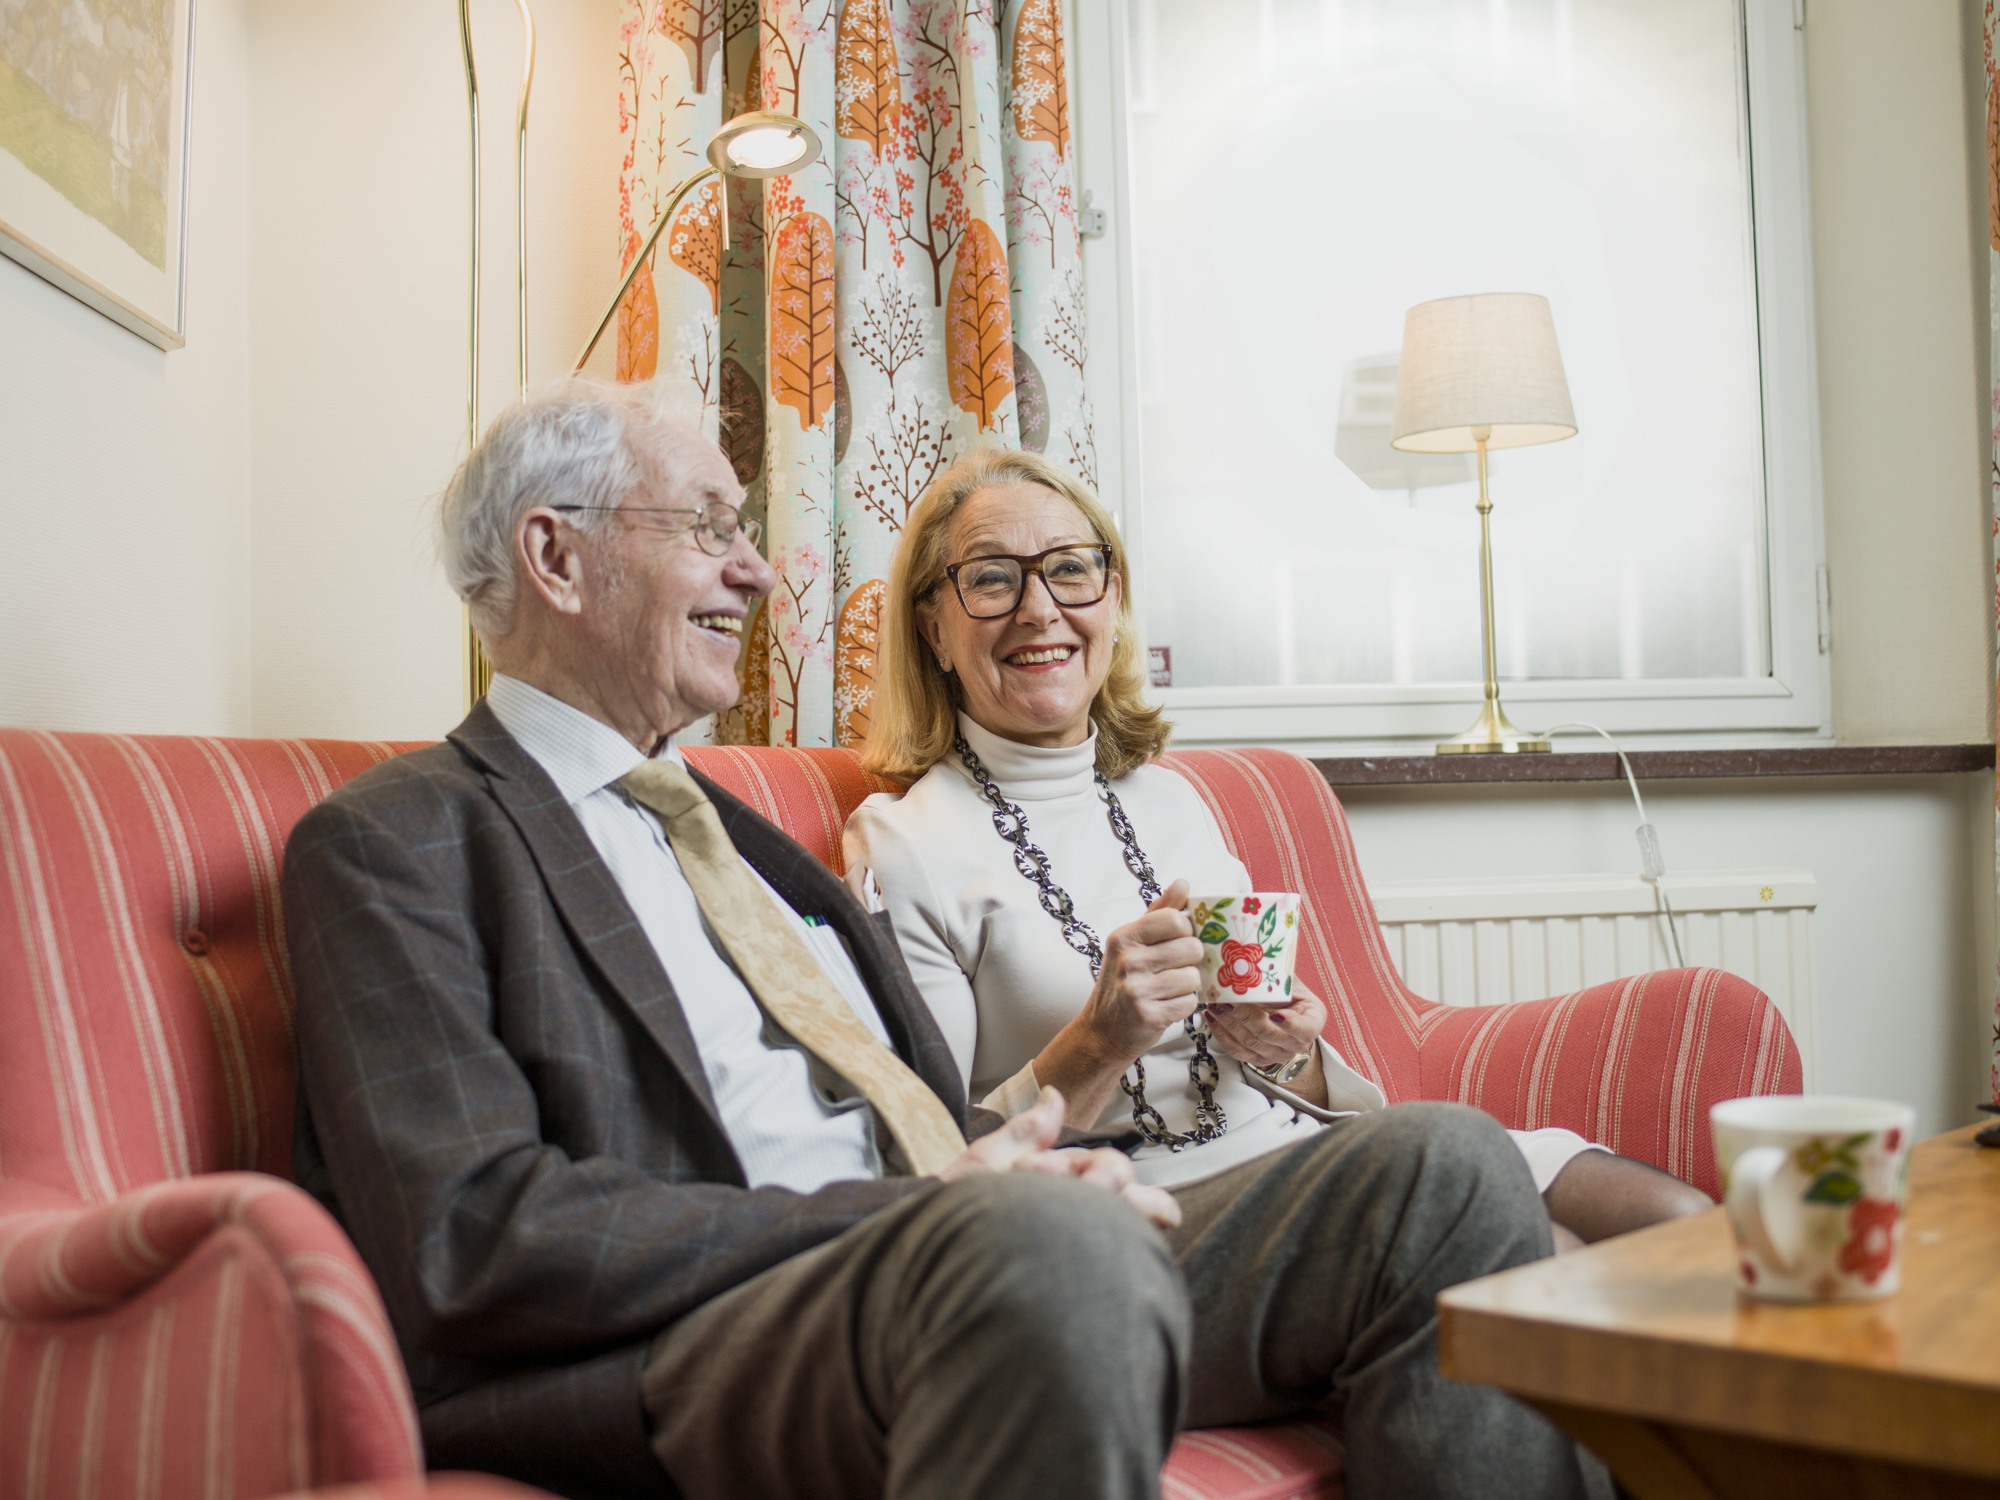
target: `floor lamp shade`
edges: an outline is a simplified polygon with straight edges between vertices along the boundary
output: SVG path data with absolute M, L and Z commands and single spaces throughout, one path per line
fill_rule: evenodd
M 1392 446 L 1411 452 L 1470 452 L 1484 435 L 1489 449 L 1535 445 L 1574 436 L 1577 429 L 1548 301 L 1539 294 L 1491 293 L 1440 299 L 1416 305 L 1407 311 L 1399 368 Z

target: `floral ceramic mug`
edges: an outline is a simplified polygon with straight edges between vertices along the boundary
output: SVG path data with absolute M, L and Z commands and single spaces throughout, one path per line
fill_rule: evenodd
M 1909 1151 L 1915 1120 L 1914 1109 L 1899 1103 L 1838 1096 L 1768 1096 L 1718 1102 L 1710 1113 L 1728 1215 L 1738 1246 L 1737 1286 L 1745 1294 L 1780 1301 L 1820 1301 L 1886 1297 L 1897 1290 Z
M 1187 911 L 1203 948 L 1199 1002 L 1204 1006 L 1218 1003 L 1280 1005 L 1288 1003 L 1292 992 L 1299 927 L 1300 896 L 1294 892 L 1190 896 Z

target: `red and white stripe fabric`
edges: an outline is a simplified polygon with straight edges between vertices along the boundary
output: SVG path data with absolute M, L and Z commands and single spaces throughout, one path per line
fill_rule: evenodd
M 375 1288 L 344 1235 L 318 1205 L 288 1182 L 295 1087 L 289 986 L 277 886 L 278 860 L 292 823 L 331 788 L 395 751 L 382 745 L 47 734 L 0 729 L 0 1269 L 0 1496 L 245 1498 L 323 1484 L 419 1476 L 420 1453 L 407 1381 Z
M 1308 761 L 1271 749 L 1175 752 L 1165 760 L 1200 793 L 1259 888 L 1302 892 L 1306 934 L 1299 953 L 1300 978 L 1330 1005 L 1326 1036 L 1352 1064 L 1380 1083 L 1390 1100 L 1443 1099 L 1476 1105 L 1517 1130 L 1561 1125 L 1618 1152 L 1662 1167 L 1714 1196 L 1720 1192 L 1706 1112 L 1720 1099 L 1750 1094 L 1797 1093 L 1802 1085 L 1801 1056 L 1769 997 L 1745 980 L 1714 969 L 1670 970 L 1614 981 L 1551 999 L 1479 1008 L 1449 1007 L 1414 994 L 1394 967 L 1361 875 L 1345 816 L 1335 795 Z
M 411 1396 L 375 1289 L 338 1227 L 287 1181 L 295 1090 L 291 1009 L 277 867 L 291 825 L 332 788 L 404 747 L 381 744 L 0 732 L 0 1334 L 0 1496 L 254 1497 L 338 1483 L 401 1500 L 421 1473 Z M 1742 981 L 1707 970 L 1647 976 L 1532 1005 L 1457 1012 L 1410 994 L 1387 959 L 1337 802 L 1308 763 L 1273 751 L 1191 752 L 1168 758 L 1201 791 L 1260 886 L 1304 891 L 1311 920 L 1302 971 L 1332 1005 L 1329 1035 L 1394 1097 L 1464 1098 L 1519 1126 L 1562 1123 L 1713 1189 L 1704 1109 L 1714 1097 L 1798 1088 L 1798 1053 L 1767 1000 Z M 1267 1500 L 1340 1494 L 1340 1439 L 1325 1416 L 1256 1428 L 1187 1434 L 1162 1479 L 1169 1500 Z M 880 783 L 843 750 L 696 748 L 690 762 L 775 820 L 836 870 L 844 819 Z M 505 1489 L 469 1479 L 429 1491 L 469 1500 Z
M 699 746 L 684 751 L 689 765 L 760 812 L 835 872 L 843 874 L 842 833 L 848 816 L 868 795 L 900 787 L 862 769 L 856 752 L 844 749 Z
M 1304 1419 L 1246 1428 L 1201 1430 L 1185 1433 L 1176 1443 L 1162 1475 L 1161 1500 L 1317 1500 L 1343 1500 L 1343 1451 L 1338 1425 L 1330 1416 L 1316 1415 Z

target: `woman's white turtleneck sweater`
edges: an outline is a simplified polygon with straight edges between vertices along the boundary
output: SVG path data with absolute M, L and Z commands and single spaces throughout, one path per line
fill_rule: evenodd
M 872 869 L 905 957 L 957 1060 L 972 1099 L 1009 1117 L 1032 1105 L 1038 1090 L 1031 1061 L 1081 1007 L 1093 983 L 1087 960 L 1064 942 L 1061 925 L 1040 907 L 1037 887 L 1014 867 L 1011 847 L 993 828 L 992 809 L 956 756 L 947 756 L 902 795 L 876 794 L 856 809 L 845 830 L 848 869 Z M 962 714 L 959 728 L 1005 796 L 1024 810 L 1030 840 L 1047 854 L 1052 876 L 1100 939 L 1147 909 L 1094 783 L 1095 733 L 1082 745 L 1050 750 L 995 737 Z M 1316 1109 L 1221 1056 L 1216 1100 L 1229 1124 L 1222 1139 L 1176 1152 L 1149 1143 L 1135 1156 L 1142 1181 L 1165 1186 L 1199 1179 L 1304 1137 L 1326 1118 L 1384 1106 L 1384 1094 L 1321 1042 L 1331 1109 Z M 1162 767 L 1146 766 L 1121 779 L 1114 788 L 1161 886 L 1185 877 L 1197 896 L 1251 891 L 1248 873 L 1226 847 L 1214 820 L 1188 781 Z M 1191 1129 L 1196 1096 L 1187 1071 L 1193 1043 L 1177 1024 L 1145 1057 L 1148 1099 L 1177 1134 Z M 1566 1130 L 1515 1133 L 1541 1189 L 1587 1143 Z M 1131 1102 L 1118 1090 L 1099 1119 L 1101 1129 L 1130 1123 Z

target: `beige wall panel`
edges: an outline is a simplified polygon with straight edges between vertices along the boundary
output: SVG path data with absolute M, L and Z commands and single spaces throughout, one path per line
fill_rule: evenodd
M 434 739 L 456 723 L 464 708 L 461 614 L 434 558 L 431 504 L 464 451 L 469 150 L 454 5 L 365 0 L 334 6 L 252 0 L 251 154 L 252 446 L 256 570 L 255 727 L 258 733 Z M 529 135 L 530 379 L 542 382 L 565 369 L 617 274 L 616 0 L 535 0 L 539 47 Z M 482 118 L 484 205 L 482 422 L 516 395 L 514 214 L 515 104 L 521 61 L 521 23 L 509 0 L 473 0 Z
M 1806 41 L 1825 512 L 1832 601 L 1832 674 L 1836 736 L 1846 743 L 1974 742 L 1990 735 L 1992 638 L 1985 406 L 1980 384 L 1979 343 L 1986 321 L 1967 253 L 1972 213 L 1966 91 L 1966 33 L 1958 0 L 1808 0 Z

